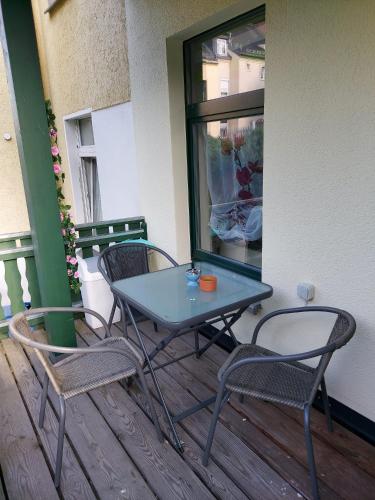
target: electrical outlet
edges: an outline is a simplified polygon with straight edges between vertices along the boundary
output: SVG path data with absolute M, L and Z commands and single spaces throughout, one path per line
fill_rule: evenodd
M 315 288 L 313 284 L 307 283 L 299 283 L 297 286 L 297 296 L 306 302 L 313 300 L 315 291 Z

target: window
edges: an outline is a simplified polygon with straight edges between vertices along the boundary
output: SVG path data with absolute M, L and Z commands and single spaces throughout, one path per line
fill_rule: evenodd
M 226 137 L 228 132 L 228 121 L 226 120 L 221 120 L 220 123 L 220 137 Z
M 220 82 L 220 96 L 223 97 L 228 95 L 229 93 L 229 80 L 227 79 L 222 79 Z
M 245 15 L 185 42 L 184 46 L 185 56 L 186 110 L 187 125 L 192 258 L 210 261 L 255 277 L 260 278 L 262 253 L 263 150 L 263 128 L 265 48 L 265 8 L 261 7 Z M 227 59 L 217 58 L 212 48 L 217 41 L 217 55 L 223 55 L 224 41 Z M 249 72 L 251 63 L 259 68 L 259 72 Z M 206 82 L 204 95 L 202 91 L 202 81 Z M 213 71 L 214 63 L 217 69 Z
M 100 194 L 98 173 L 97 169 L 96 152 L 91 117 L 86 117 L 81 119 L 77 120 L 78 146 L 78 154 L 80 158 L 80 167 L 79 172 L 82 201 L 85 222 L 96 222 L 101 220 L 102 216 Z
M 68 116 L 64 117 L 64 122 L 67 147 L 74 198 L 75 215 L 77 223 L 96 222 L 102 220 L 102 210 L 97 161 L 97 152 L 92 121 L 91 109 L 87 109 Z
M 218 38 L 217 41 L 217 54 L 220 56 L 226 56 L 227 54 L 227 40 L 225 39 Z
M 260 70 L 260 79 L 263 80 L 265 79 L 265 66 L 262 66 Z

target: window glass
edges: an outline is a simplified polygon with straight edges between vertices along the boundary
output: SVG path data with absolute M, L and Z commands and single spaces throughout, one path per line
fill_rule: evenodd
M 262 256 L 263 159 L 264 99 L 265 67 L 265 7 L 261 7 L 184 43 L 187 110 L 188 152 L 192 257 L 210 261 L 260 279 Z
M 90 117 L 89 117 L 78 120 L 79 126 L 80 136 L 81 142 L 81 146 L 94 145 L 94 137 L 93 132 L 92 121 Z
M 102 216 L 100 192 L 99 182 L 96 159 L 95 157 L 83 158 L 81 160 L 81 181 L 85 219 L 86 222 L 96 222 L 102 220 Z
M 192 67 L 192 102 L 200 102 L 217 98 L 227 95 L 232 95 L 264 88 L 265 48 L 265 24 L 264 19 L 256 22 L 250 20 L 217 36 L 192 42 L 190 49 L 190 56 Z M 227 82 L 228 92 L 224 94 L 222 89 L 223 81 Z
M 258 115 L 227 120 L 225 137 L 222 131 L 223 122 L 217 121 L 194 124 L 194 138 L 198 164 L 199 202 L 199 212 L 198 216 L 200 221 L 198 246 L 203 250 L 261 268 L 262 228 L 263 164 L 263 116 Z

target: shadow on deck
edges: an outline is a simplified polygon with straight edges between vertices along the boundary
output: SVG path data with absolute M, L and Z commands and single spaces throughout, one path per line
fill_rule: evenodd
M 158 413 L 166 439 L 164 443 L 158 442 L 151 422 L 143 411 L 144 401 L 134 383 L 127 392 L 119 382 L 69 400 L 67 406 L 66 434 L 61 485 L 58 491 L 54 488 L 52 473 L 57 442 L 57 399 L 50 390 L 44 429 L 39 430 L 37 423 L 41 390 L 42 369 L 32 350 L 25 350 L 8 338 L 0 345 L 0 499 L 123 499 L 232 499 L 311 498 L 305 452 L 301 412 L 247 398 L 242 405 L 234 394 L 223 410 L 215 437 L 210 464 L 206 469 L 201 464 L 201 452 L 206 440 L 211 414 L 209 409 L 201 410 L 178 424 L 179 435 L 185 444 L 185 453 L 181 456 L 174 450 L 160 407 Z M 336 423 L 333 435 L 326 430 L 324 415 L 314 410 L 313 415 L 314 442 L 322 499 L 374 499 L 375 481 L 375 448 Z M 186 358 L 157 372 L 167 404 L 174 414 L 213 395 L 217 384 L 216 373 L 228 354 L 214 345 L 198 360 L 193 357 Z M 158 358 L 161 363 L 188 352 L 194 345 L 193 334 L 174 341 Z M 76 321 L 79 345 L 93 344 L 102 335 L 100 330 L 94 332 L 82 321 Z M 149 350 L 163 336 L 163 332 L 155 333 L 150 322 L 142 323 L 145 342 Z M 122 334 L 115 324 L 113 335 Z

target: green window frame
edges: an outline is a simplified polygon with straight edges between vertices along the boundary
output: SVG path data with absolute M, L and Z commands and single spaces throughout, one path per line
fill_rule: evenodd
M 194 125 L 201 123 L 215 121 L 221 121 L 264 114 L 264 88 L 208 100 L 197 99 L 197 84 L 193 80 L 197 69 L 193 67 L 196 62 L 193 49 L 198 44 L 240 26 L 249 21 L 255 23 L 265 21 L 265 4 L 258 8 L 196 36 L 184 42 L 184 64 L 187 144 L 188 166 L 189 209 L 192 260 L 207 261 L 259 280 L 261 279 L 261 268 L 226 257 L 200 248 L 200 209 L 199 192 L 198 155 L 197 149 L 194 145 Z M 202 97 L 206 98 L 206 88 L 201 88 Z

